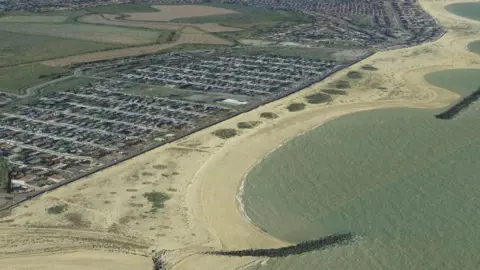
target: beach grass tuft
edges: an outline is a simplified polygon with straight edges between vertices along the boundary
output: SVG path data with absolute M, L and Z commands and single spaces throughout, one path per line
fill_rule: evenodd
M 304 109 L 305 109 L 305 104 L 303 103 L 293 103 L 291 104 L 286 108 L 291 112 L 300 111 Z
M 233 137 L 237 135 L 237 133 L 238 133 L 236 129 L 219 129 L 212 133 L 216 136 L 222 139 L 228 139 Z

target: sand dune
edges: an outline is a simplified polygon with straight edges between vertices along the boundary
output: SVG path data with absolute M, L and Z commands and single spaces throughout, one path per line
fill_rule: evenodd
M 88 239 L 92 233 L 103 235 L 96 249 L 115 251 L 110 263 L 101 264 L 104 269 L 116 269 L 125 262 L 123 252 L 149 256 L 152 250 L 167 250 L 165 257 L 174 269 L 236 269 L 251 263 L 258 258 L 239 258 L 217 257 L 199 254 L 200 251 L 276 247 L 288 244 L 261 231 L 243 218 L 236 197 L 242 180 L 246 173 L 270 151 L 290 139 L 328 121 L 349 113 L 379 108 L 398 107 L 438 108 L 454 102 L 459 96 L 451 92 L 428 84 L 422 76 L 437 70 L 457 68 L 480 68 L 480 56 L 465 50 L 469 42 L 480 38 L 480 22 L 464 19 L 447 12 L 443 6 L 457 1 L 421 1 L 422 6 L 449 30 L 439 41 L 410 48 L 379 53 L 305 90 L 229 120 L 179 141 L 157 149 L 45 195 L 13 210 L 11 214 L 0 220 L 0 227 L 3 231 L 0 240 L 0 263 L 8 263 L 12 269 L 32 269 L 31 260 L 13 260 L 18 256 L 29 253 L 29 239 L 25 239 L 22 246 L 15 245 L 15 240 L 23 234 L 19 228 L 52 227 L 65 232 L 57 243 L 56 247 L 77 252 L 38 257 L 35 261 L 38 267 L 47 267 L 53 259 L 61 261 L 77 256 L 81 258 L 89 256 L 96 261 L 102 253 L 84 253 L 87 246 L 78 247 L 68 239 L 79 233 Z M 305 96 L 330 88 L 333 82 L 346 79 L 347 72 L 352 70 L 361 71 L 365 77 L 354 83 L 347 96 L 338 96 L 328 105 L 308 105 L 304 111 L 290 112 L 285 108 L 292 102 L 305 102 Z M 70 204 L 71 210 L 81 214 L 84 222 L 81 228 L 62 228 L 70 222 L 64 214 L 52 217 L 45 209 L 61 202 Z M 171 196 L 164 209 L 156 213 L 146 213 L 150 207 L 141 194 L 149 190 L 167 191 Z M 235 128 L 239 121 L 262 121 L 262 124 L 251 130 L 242 130 L 239 136 L 226 140 L 213 137 L 212 132 L 220 128 Z M 49 247 L 50 238 L 48 233 L 45 237 L 39 236 L 32 240 L 36 247 Z M 117 242 L 109 246 L 109 235 L 121 235 L 126 248 Z M 269 120 L 258 117 L 263 112 L 273 112 L 280 117 Z M 379 71 L 365 71 L 361 67 L 368 64 L 375 66 Z M 82 261 L 71 262 L 71 269 L 81 269 Z M 149 258 L 137 257 L 142 267 Z M 46 249 L 45 253 L 54 252 Z

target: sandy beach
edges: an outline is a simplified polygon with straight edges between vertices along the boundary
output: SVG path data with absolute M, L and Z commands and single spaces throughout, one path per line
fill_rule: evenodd
M 86 269 L 85 261 L 91 262 L 87 269 L 152 269 L 151 256 L 154 252 L 165 251 L 164 257 L 173 269 L 240 269 L 259 259 L 219 257 L 201 254 L 202 251 L 279 247 L 289 244 L 263 232 L 248 222 L 242 214 L 237 197 L 242 181 L 249 170 L 267 154 L 289 140 L 326 122 L 347 114 L 368 110 L 399 107 L 436 108 L 447 106 L 460 98 L 457 94 L 431 85 L 424 80 L 424 75 L 439 70 L 459 68 L 480 68 L 480 56 L 466 50 L 468 43 L 480 39 L 480 22 L 459 17 L 448 12 L 444 7 L 452 3 L 469 1 L 420 1 L 422 5 L 448 32 L 438 41 L 410 48 L 381 52 L 302 91 L 211 127 L 181 140 L 161 147 L 32 200 L 0 216 L 0 265 L 9 265 L 9 269 Z M 346 96 L 337 96 L 327 104 L 308 104 L 305 97 L 325 89 L 338 80 L 349 80 L 351 87 Z M 149 202 L 141 195 L 152 190 L 166 192 L 171 196 L 164 209 L 151 213 Z M 216 137 L 211 133 L 222 128 L 237 128 L 237 123 L 247 121 L 262 121 L 254 129 L 241 129 L 238 136 L 225 140 Z M 52 215 L 45 210 L 59 204 L 68 204 L 68 212 Z M 286 108 L 289 104 L 298 102 L 307 104 L 304 110 L 290 113 Z M 361 71 L 363 79 L 351 80 L 345 76 L 350 71 Z M 273 112 L 279 117 L 274 119 L 261 118 L 260 113 Z M 379 69 L 371 72 L 361 68 L 367 64 Z M 51 261 L 59 261 L 54 268 Z

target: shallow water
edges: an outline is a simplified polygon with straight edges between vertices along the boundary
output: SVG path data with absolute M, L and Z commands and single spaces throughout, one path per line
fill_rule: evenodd
M 468 50 L 475 53 L 480 54 L 480 40 L 479 40 L 472 42 L 469 44 L 468 45 Z
M 456 15 L 475 20 L 480 20 L 480 3 L 476 2 L 477 3 L 473 2 L 474 3 L 457 3 L 446 6 L 446 9 Z
M 278 259 L 271 259 L 259 269 L 480 269 L 480 226 L 480 135 L 480 107 L 478 102 L 454 120 L 439 120 L 433 116 L 444 110 L 400 109 L 379 110 L 354 114 L 330 122 L 289 142 L 271 154 L 248 175 L 245 187 L 245 209 L 254 224 L 276 237 L 293 242 L 298 242 L 336 233 L 351 232 L 359 234 L 364 238 L 353 245 Z M 437 72 L 426 76 L 427 80 L 435 85 L 449 89 L 465 96 L 476 90 L 480 83 L 480 70 L 454 70 Z

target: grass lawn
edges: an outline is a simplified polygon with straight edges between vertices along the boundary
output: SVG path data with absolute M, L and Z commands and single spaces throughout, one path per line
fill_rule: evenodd
M 94 42 L 118 44 L 123 45 L 137 45 L 155 43 L 159 35 L 160 31 L 142 30 L 125 28 L 113 26 L 101 26 L 86 24 L 75 23 L 63 24 L 53 24 L 37 23 L 33 24 L 19 23 L 0 23 L 0 31 L 28 34 L 49 36 L 83 40 Z M 2 36 L 2 41 L 4 40 Z
M 32 62 L 68 56 L 73 55 L 122 47 L 123 46 L 85 41 L 36 35 L 32 35 L 0 31 L 0 35 L 1 39 L 0 44 L 0 67 L 15 65 L 23 63 Z
M 184 18 L 175 20 L 173 22 L 192 23 L 217 23 L 234 27 L 245 28 L 249 28 L 258 25 L 272 25 L 281 22 L 289 21 L 298 22 L 304 22 L 309 21 L 309 17 L 300 13 L 276 10 L 269 10 L 260 8 L 246 7 L 241 5 L 227 4 L 205 4 L 205 5 L 222 8 L 233 10 L 240 13 L 199 17 Z
M 30 16 L 26 15 L 27 16 L 10 16 L 0 17 L 0 22 L 6 22 L 27 23 L 61 23 L 66 21 L 68 17 L 66 16 L 33 16 L 35 15 Z
M 27 64 L 23 65 L 10 67 L 0 68 L 0 91 L 10 92 L 16 94 L 24 94 L 23 89 L 29 86 L 32 86 L 44 82 L 49 81 L 57 75 L 64 75 L 68 74 L 69 70 L 68 69 L 56 67 L 57 68 L 50 67 L 40 64 Z
M 97 13 L 108 14 L 129 13 L 136 12 L 158 12 L 158 10 L 154 8 L 147 4 L 115 4 L 111 5 L 108 5 L 93 7 L 88 8 L 87 10 L 91 12 Z
M 87 78 L 80 78 L 75 77 L 56 83 L 43 88 L 39 90 L 39 95 L 43 95 L 54 92 L 61 92 L 69 90 L 82 85 L 85 85 L 91 82 L 95 81 L 95 79 Z

